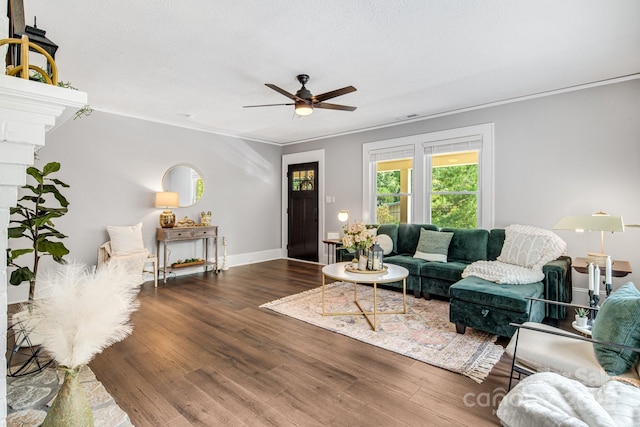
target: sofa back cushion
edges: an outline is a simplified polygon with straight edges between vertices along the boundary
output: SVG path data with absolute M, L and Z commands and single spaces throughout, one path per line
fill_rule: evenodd
M 398 228 L 397 247 L 397 254 L 409 254 L 413 256 L 416 250 L 420 236 L 420 230 L 423 228 L 429 230 L 437 231 L 439 229 L 435 226 L 430 224 L 399 224 Z
M 441 228 L 440 232 L 452 232 L 453 236 L 450 244 L 447 258 L 449 261 L 458 262 L 470 263 L 481 260 L 487 260 L 487 247 L 489 239 L 489 231 L 484 229 L 471 229 Z
M 501 253 L 502 249 L 506 236 L 505 229 L 491 229 L 489 235 L 487 249 L 487 260 L 491 261 L 495 261 Z

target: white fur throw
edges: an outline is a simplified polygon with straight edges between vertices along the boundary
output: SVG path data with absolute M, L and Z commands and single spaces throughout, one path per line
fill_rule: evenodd
M 577 381 L 549 372 L 535 374 L 524 379 L 503 398 L 497 410 L 497 415 L 504 427 L 518 427 L 563 426 L 568 427 L 603 426 L 636 427 L 640 422 L 640 388 L 620 381 L 611 380 L 599 388 L 590 388 Z
M 541 268 L 528 268 L 497 261 L 476 261 L 465 268 L 462 274 L 463 278 L 470 276 L 478 277 L 492 282 L 504 284 L 526 284 L 538 282 L 545 278 Z

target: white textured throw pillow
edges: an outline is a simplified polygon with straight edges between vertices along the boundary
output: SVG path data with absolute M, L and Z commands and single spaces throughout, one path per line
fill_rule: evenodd
M 421 231 L 419 241 L 413 258 L 418 258 L 430 261 L 447 262 L 447 257 L 449 246 L 453 236 L 453 232 L 443 232 L 428 230 L 422 228 Z
M 131 226 L 118 227 L 116 226 L 108 226 L 107 229 L 110 239 L 112 252 L 115 255 L 125 254 L 137 252 L 145 249 L 142 234 L 142 223 Z
M 383 255 L 389 255 L 393 250 L 393 242 L 390 236 L 389 236 L 385 234 L 378 234 L 376 238 L 377 243 L 381 247 L 383 251 Z
M 505 228 L 505 239 L 500 256 L 498 256 L 497 261 L 522 267 L 530 268 L 543 265 L 552 260 L 557 258 L 565 252 L 566 248 L 566 243 L 553 232 L 535 227 L 523 225 L 511 225 Z

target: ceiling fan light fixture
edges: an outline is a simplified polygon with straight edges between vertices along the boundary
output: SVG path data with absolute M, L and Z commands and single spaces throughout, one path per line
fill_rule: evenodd
M 300 116 L 306 116 L 312 114 L 313 110 L 313 106 L 303 101 L 296 101 L 295 106 L 295 113 Z

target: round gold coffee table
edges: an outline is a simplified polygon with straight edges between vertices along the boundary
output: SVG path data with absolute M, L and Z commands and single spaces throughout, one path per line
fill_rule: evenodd
M 408 275 L 408 270 L 403 267 L 391 264 L 385 264 L 385 270 L 379 273 L 350 271 L 346 268 L 351 265 L 351 262 L 342 262 L 326 265 L 322 270 L 322 316 L 335 315 L 363 315 L 373 330 L 377 331 L 377 315 L 382 314 L 406 314 L 406 278 Z M 327 277 L 335 280 L 353 283 L 354 287 L 354 302 L 360 311 L 353 312 L 329 312 L 325 311 L 325 283 Z M 401 280 L 403 283 L 403 306 L 402 310 L 392 311 L 378 311 L 377 306 L 377 285 L 382 284 L 396 282 Z M 357 284 L 368 284 L 373 285 L 373 311 L 364 311 L 357 298 Z M 373 315 L 373 320 L 368 316 Z

